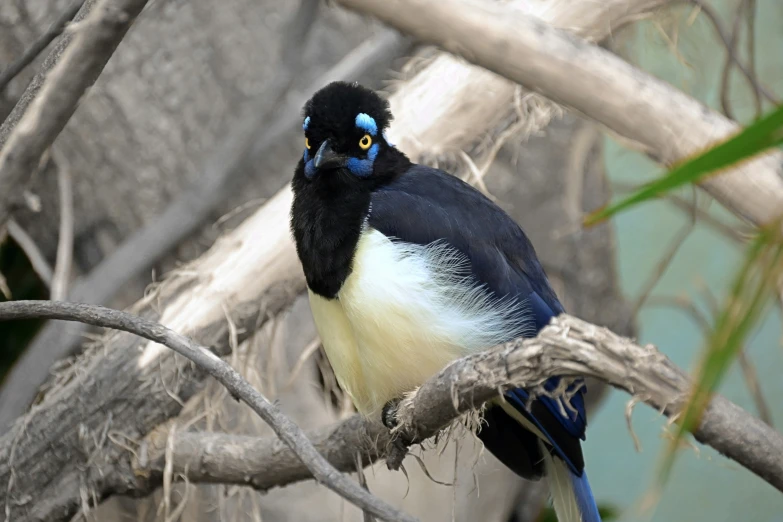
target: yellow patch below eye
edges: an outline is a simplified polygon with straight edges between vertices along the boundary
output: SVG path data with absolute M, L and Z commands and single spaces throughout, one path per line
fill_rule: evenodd
M 307 149 L 310 149 L 311 147 L 309 143 L 309 139 L 307 138 L 305 138 L 305 145 Z
M 366 150 L 369 149 L 372 144 L 372 140 L 370 136 L 366 134 L 359 140 L 359 145 L 362 150 Z

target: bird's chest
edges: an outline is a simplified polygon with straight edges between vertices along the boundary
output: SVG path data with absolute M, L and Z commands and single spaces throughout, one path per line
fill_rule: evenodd
M 334 298 L 350 273 L 352 260 L 369 207 L 369 195 L 348 190 L 344 187 L 339 187 L 329 190 L 313 186 L 308 186 L 298 189 L 292 210 L 292 230 L 295 238 L 298 255 L 303 267 L 309 288 L 322 295 Z
M 326 299 L 310 291 L 311 309 L 326 352 L 340 384 L 351 396 L 358 410 L 367 415 L 377 414 L 386 402 L 414 389 L 455 359 L 472 351 L 492 345 L 507 334 L 502 312 L 477 286 L 466 280 L 464 261 L 443 245 L 421 246 L 392 241 L 376 230 L 365 228 L 358 242 L 352 262 L 350 275 L 346 278 L 335 299 Z

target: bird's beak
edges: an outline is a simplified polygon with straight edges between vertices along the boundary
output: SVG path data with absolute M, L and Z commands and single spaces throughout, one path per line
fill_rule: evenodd
M 335 153 L 331 148 L 328 140 L 325 140 L 319 148 L 313 160 L 315 168 L 322 169 L 332 169 L 345 166 L 348 158 L 343 155 Z

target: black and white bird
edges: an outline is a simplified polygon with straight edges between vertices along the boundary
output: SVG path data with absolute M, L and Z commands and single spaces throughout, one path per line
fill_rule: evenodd
M 386 405 L 415 389 L 455 359 L 522 336 L 533 336 L 563 310 L 529 240 L 519 226 L 500 208 L 468 184 L 441 170 L 414 164 L 384 137 L 392 117 L 387 101 L 361 85 L 335 82 L 318 91 L 305 105 L 303 126 L 305 149 L 294 173 L 291 226 L 307 283 L 312 313 L 327 356 L 339 383 L 362 414 L 378 417 Z M 586 421 L 582 386 L 564 408 L 561 399 L 542 394 L 531 401 L 528 392 L 518 387 L 487 407 L 479 436 L 487 449 L 514 472 L 531 480 L 547 475 L 556 512 L 561 522 L 596 522 L 601 520 L 584 469 L 581 441 L 585 438 Z M 553 391 L 560 379 L 552 378 L 545 387 Z

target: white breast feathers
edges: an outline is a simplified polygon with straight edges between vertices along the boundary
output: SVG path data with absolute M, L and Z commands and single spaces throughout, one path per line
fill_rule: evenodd
M 470 353 L 507 341 L 525 329 L 532 333 L 532 317 L 526 305 L 513 299 L 498 300 L 472 277 L 468 259 L 443 241 L 423 246 L 394 241 L 374 229 L 366 228 L 358 244 L 351 272 L 335 300 L 327 300 L 310 292 L 310 300 L 314 318 L 328 357 L 340 384 L 351 396 L 358 410 L 367 415 L 376 415 L 386 402 L 414 389 L 455 359 Z

